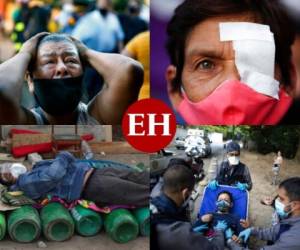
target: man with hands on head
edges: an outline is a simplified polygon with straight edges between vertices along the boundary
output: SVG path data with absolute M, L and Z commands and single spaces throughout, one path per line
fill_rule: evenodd
M 250 173 L 248 167 L 244 164 L 240 162 L 240 145 L 236 142 L 232 141 L 226 145 L 226 149 L 227 155 L 227 159 L 221 163 L 217 170 L 217 175 L 215 180 L 211 181 L 208 185 L 208 187 L 214 190 L 217 189 L 218 185 L 225 185 L 234 186 L 238 188 L 243 191 L 246 190 L 251 190 L 252 186 L 252 182 Z
M 0 114 L 0 123 L 11 124 L 87 124 L 91 125 L 102 124 L 120 124 L 123 114 L 131 103 L 137 100 L 138 94 L 143 81 L 143 68 L 137 61 L 118 54 L 110 54 L 97 52 L 86 47 L 79 41 L 69 36 L 61 34 L 52 34 L 44 32 L 38 34 L 25 42 L 19 53 L 0 65 Z M 104 79 L 105 84 L 102 89 L 87 105 L 81 102 L 82 88 L 82 76 L 86 65 L 91 65 Z M 34 95 L 38 106 L 30 110 L 21 106 L 21 94 L 25 76 L 28 83 L 30 92 Z

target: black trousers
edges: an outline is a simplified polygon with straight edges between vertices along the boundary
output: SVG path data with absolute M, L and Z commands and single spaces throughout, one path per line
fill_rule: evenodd
M 149 189 L 149 185 L 150 175 L 147 171 L 140 172 L 127 169 L 121 169 L 109 167 L 99 169 L 95 169 L 89 178 L 86 184 L 82 193 L 82 198 L 88 200 L 95 202 L 99 206 L 101 207 L 109 205 L 133 205 L 139 207 L 149 206 L 150 187 Z

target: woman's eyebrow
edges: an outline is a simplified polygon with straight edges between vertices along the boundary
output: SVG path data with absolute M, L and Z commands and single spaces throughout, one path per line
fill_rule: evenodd
M 195 48 L 188 50 L 186 53 L 186 57 L 188 58 L 192 58 L 198 56 L 210 57 L 215 58 L 220 58 L 221 56 L 220 50 L 219 52 L 218 50 L 211 48 Z

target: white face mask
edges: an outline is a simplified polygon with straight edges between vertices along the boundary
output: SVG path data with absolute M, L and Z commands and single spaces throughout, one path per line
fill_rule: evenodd
M 10 170 L 11 173 L 13 177 L 17 178 L 22 174 L 26 173 L 27 172 L 27 168 L 23 165 L 19 163 L 15 163 L 11 165 Z
M 280 218 L 285 219 L 283 218 L 287 218 L 293 210 L 291 210 L 288 212 L 285 211 L 285 207 L 290 205 L 292 203 L 287 204 L 286 206 L 281 202 L 280 202 L 278 198 L 275 201 L 275 209 Z
M 241 159 L 237 156 L 229 156 L 228 159 L 230 165 L 238 165 L 240 160 Z

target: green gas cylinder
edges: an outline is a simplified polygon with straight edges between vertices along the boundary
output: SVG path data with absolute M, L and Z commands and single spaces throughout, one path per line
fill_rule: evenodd
M 31 242 L 35 240 L 40 236 L 41 230 L 41 224 L 39 216 L 37 210 L 30 205 L 25 205 L 11 212 L 8 217 L 8 221 L 7 226 L 8 228 L 8 232 L 12 240 L 16 240 L 15 241 L 24 243 Z
M 150 211 L 148 207 L 142 207 L 144 208 L 140 208 L 133 210 L 133 214 L 137 220 L 138 224 L 139 224 L 140 234 L 143 236 L 150 236 Z
M 109 236 L 115 241 L 119 243 L 125 243 L 136 238 L 138 236 L 139 228 L 138 224 L 135 218 L 134 217 L 128 210 L 124 209 L 115 209 L 110 213 L 106 215 L 105 214 L 104 223 L 105 229 Z
M 0 212 L 0 239 L 1 241 L 4 237 L 6 233 L 6 222 L 4 213 Z
M 54 203 L 50 203 L 44 207 L 41 211 L 41 217 L 42 227 L 43 233 L 46 238 L 47 239 L 51 241 L 64 241 L 70 239 L 74 233 L 74 223 L 72 218 L 68 210 L 61 204 L 57 202 L 52 202 Z
M 91 236 L 95 235 L 99 232 L 101 228 L 103 223 L 100 214 L 90 209 L 84 207 L 80 205 L 78 205 L 71 209 L 71 213 L 75 223 L 75 226 L 77 233 L 83 236 Z

